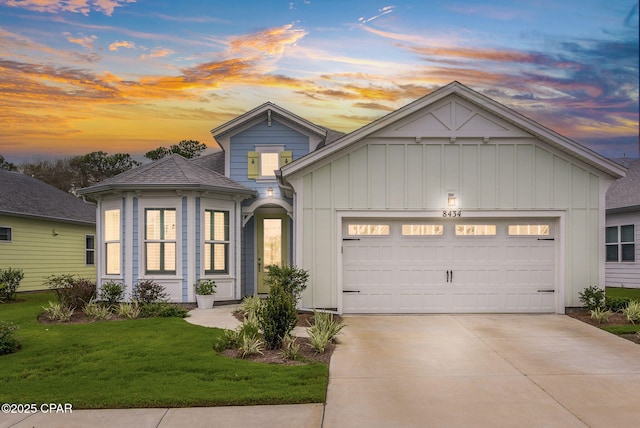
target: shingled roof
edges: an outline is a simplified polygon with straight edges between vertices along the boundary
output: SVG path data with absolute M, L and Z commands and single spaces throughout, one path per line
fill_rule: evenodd
M 225 170 L 225 152 L 221 150 L 211 154 L 197 157 L 190 159 L 191 162 L 201 166 L 205 167 L 218 173 L 224 176 Z
M 606 207 L 607 211 L 615 211 L 640 210 L 640 160 L 636 160 L 629 163 L 626 177 L 618 179 L 609 188 L 606 194 Z
M 96 206 L 39 180 L 19 172 L 0 170 L 0 214 L 27 217 L 39 218 L 48 220 L 89 224 L 94 225 L 96 217 Z
M 127 171 L 103 181 L 95 185 L 78 190 L 78 194 L 94 194 L 116 190 L 168 189 L 174 190 L 206 190 L 224 193 L 254 195 L 255 191 L 240 184 L 209 168 L 190 161 L 177 154 L 172 154 L 159 160 Z

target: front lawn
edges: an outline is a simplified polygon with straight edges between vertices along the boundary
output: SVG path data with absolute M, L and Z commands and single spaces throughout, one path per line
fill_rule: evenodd
M 22 302 L 0 305 L 0 321 L 8 321 L 20 326 L 16 333 L 23 347 L 17 353 L 0 356 L 0 403 L 71 403 L 74 409 L 93 408 L 181 407 L 325 402 L 329 368 L 323 364 L 291 366 L 263 364 L 223 357 L 212 349 L 213 341 L 222 334 L 222 330 L 195 326 L 179 318 L 157 318 L 96 322 L 84 324 L 41 324 L 37 320 L 43 306 L 56 298 L 50 293 L 18 295 Z
M 606 287 L 605 292 L 607 297 L 612 298 L 626 297 L 632 300 L 640 300 L 640 289 L 633 288 L 611 287 Z

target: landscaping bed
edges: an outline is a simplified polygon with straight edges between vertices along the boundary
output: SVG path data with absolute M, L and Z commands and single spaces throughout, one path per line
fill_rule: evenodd
M 567 313 L 568 316 L 602 329 L 640 345 L 640 337 L 635 332 L 623 333 L 625 331 L 640 331 L 640 325 L 634 324 L 628 321 L 626 317 L 622 313 L 616 312 L 611 315 L 608 321 L 600 323 L 590 317 L 592 316 L 589 311 L 585 309 L 577 309 Z

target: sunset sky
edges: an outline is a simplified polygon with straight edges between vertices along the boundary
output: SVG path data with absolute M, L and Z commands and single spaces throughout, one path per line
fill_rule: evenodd
M 607 157 L 638 157 L 638 0 L 458 0 L 402 0 L 390 2 L 365 0 L 257 0 L 253 1 L 91 0 L 0 0 L 0 155 L 15 163 L 48 157 L 59 157 L 99 151 L 136 155 L 189 138 L 216 147 L 209 130 L 269 100 L 317 124 L 347 133 L 451 82 L 455 79 Z

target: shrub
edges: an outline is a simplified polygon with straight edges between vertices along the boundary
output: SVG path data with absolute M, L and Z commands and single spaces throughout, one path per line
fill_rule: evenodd
M 115 308 L 124 298 L 124 286 L 122 283 L 118 283 L 114 281 L 110 281 L 102 285 L 100 289 L 99 296 L 99 300 L 103 302 L 110 308 Z
M 246 319 L 250 320 L 254 320 L 257 322 L 258 317 L 263 304 L 263 300 L 257 296 L 249 296 L 244 298 L 242 302 L 239 310 L 243 313 Z
M 606 296 L 605 299 L 605 307 L 609 309 L 614 312 L 622 312 L 628 305 L 631 299 L 627 297 L 610 297 Z
M 97 320 L 107 320 L 111 318 L 112 314 L 109 307 L 98 304 L 94 299 L 84 304 L 83 310 L 84 314 Z
M 599 323 L 607 322 L 613 313 L 611 310 L 599 308 L 590 311 L 591 313 L 591 318 Z
M 142 305 L 157 303 L 165 300 L 169 296 L 165 291 L 165 287 L 151 280 L 142 280 L 137 283 L 137 285 L 133 288 L 132 299 Z
M 12 323 L 2 321 L 0 324 L 0 355 L 3 355 L 13 353 L 19 350 L 21 347 L 19 340 L 15 336 L 13 332 L 19 328 Z
M 131 303 L 121 303 L 117 306 L 116 311 L 117 315 L 120 316 L 125 317 L 129 319 L 135 319 L 139 317 L 141 312 L 140 308 L 136 302 Z
M 50 301 L 48 306 L 43 307 L 45 313 L 50 320 L 68 322 L 71 318 L 75 310 L 63 303 L 55 303 Z
M 19 269 L 8 268 L 6 269 L 0 269 L 0 303 L 15 301 L 16 293 L 21 281 L 25 277 L 23 271 Z
M 597 286 L 589 286 L 579 293 L 579 301 L 589 310 L 594 310 L 597 308 L 603 309 L 605 305 L 605 290 L 600 288 Z
M 275 283 L 271 286 L 269 294 L 262 307 L 258 319 L 260 327 L 263 332 L 266 344 L 271 349 L 279 349 L 283 339 L 290 333 L 297 323 L 297 318 L 296 303 L 294 295 L 287 291 L 279 283 Z
M 640 321 L 640 301 L 633 301 L 629 302 L 628 306 L 623 310 L 623 313 L 631 323 L 635 324 L 636 321 Z
M 243 336 L 240 340 L 239 346 L 239 350 L 241 358 L 246 358 L 252 355 L 263 354 L 264 345 L 264 341 L 258 336 Z
M 63 274 L 61 275 L 53 275 L 48 277 L 44 284 L 55 292 L 59 303 L 72 309 L 79 308 L 95 297 L 95 293 L 96 287 L 95 283 L 87 279 L 81 278 L 77 278 L 73 275 L 69 274 Z
M 333 319 L 333 314 L 330 313 L 314 311 L 314 324 L 307 328 L 307 331 L 309 335 L 310 344 L 317 352 L 321 353 L 325 351 L 327 345 L 334 340 L 335 336 L 344 328 L 344 324 Z
M 290 360 L 294 360 L 298 358 L 300 349 L 300 346 L 297 342 L 297 338 L 290 334 L 286 336 L 282 342 L 282 354 L 283 358 Z
M 278 285 L 283 286 L 284 290 L 292 294 L 298 300 L 303 292 L 306 288 L 308 283 L 309 275 L 307 271 L 292 265 L 288 265 L 273 265 L 267 266 L 267 275 L 264 280 L 265 284 L 269 286 Z
M 165 301 L 156 302 L 143 304 L 140 305 L 140 315 L 144 317 L 176 317 L 183 318 L 187 317 L 188 313 L 187 309 L 181 306 L 169 303 Z

